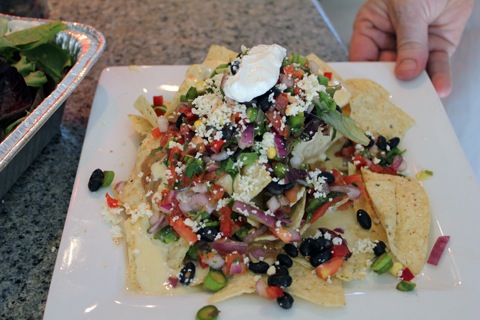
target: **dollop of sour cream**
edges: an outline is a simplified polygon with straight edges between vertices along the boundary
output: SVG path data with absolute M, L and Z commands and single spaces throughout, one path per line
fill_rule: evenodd
M 249 101 L 263 94 L 273 87 L 277 82 L 280 74 L 280 70 L 283 60 L 286 55 L 286 49 L 276 44 L 271 45 L 258 45 L 254 47 L 245 55 L 241 59 L 238 72 L 234 75 L 229 77 L 224 84 L 224 92 L 227 97 L 241 103 Z

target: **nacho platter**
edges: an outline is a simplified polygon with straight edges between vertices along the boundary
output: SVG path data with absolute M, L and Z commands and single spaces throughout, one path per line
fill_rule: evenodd
M 61 296 L 61 287 L 55 279 L 67 270 L 68 277 L 78 272 L 80 278 L 66 284 L 72 283 L 71 289 L 78 292 L 84 290 L 88 291 L 88 282 L 84 279 L 100 280 L 109 282 L 103 287 L 111 294 L 104 295 L 108 301 L 102 298 L 98 303 L 83 301 L 76 307 L 82 314 L 91 308 L 91 316 L 96 315 L 116 314 L 115 310 L 117 305 L 120 318 L 123 308 L 134 308 L 140 316 L 152 311 L 148 308 L 136 308 L 132 306 L 139 305 L 143 306 L 150 305 L 155 309 L 160 308 L 162 313 L 167 315 L 185 312 L 185 317 L 193 315 L 198 308 L 207 301 L 199 302 L 201 294 L 194 294 L 197 298 L 187 296 L 177 297 L 169 297 L 133 296 L 124 292 L 124 253 L 121 249 L 114 246 L 100 250 L 106 252 L 115 252 L 114 256 L 106 254 L 107 260 L 93 252 L 86 254 L 82 250 L 88 250 L 89 239 L 87 234 L 92 234 L 97 227 L 92 225 L 93 221 L 100 222 L 93 212 L 98 212 L 98 204 L 91 202 L 92 207 L 86 211 L 92 211 L 90 218 L 84 219 L 91 213 L 85 213 L 81 216 L 69 213 L 64 236 L 68 240 L 62 240 L 61 254 L 57 263 L 57 267 L 65 271 L 56 271 L 53 283 L 46 315 L 48 315 L 51 307 L 50 301 L 63 300 Z M 107 69 L 101 79 L 94 105 L 106 105 L 107 111 L 101 110 L 100 106 L 93 110 L 87 141 L 89 136 L 106 137 L 105 140 L 86 143 L 79 170 L 71 211 L 79 210 L 76 197 L 83 197 L 82 202 L 87 205 L 91 201 L 86 198 L 85 177 L 96 167 L 112 167 L 117 173 L 122 172 L 126 175 L 132 166 L 125 155 L 135 153 L 137 141 L 133 132 L 129 130 L 123 139 L 114 137 L 129 127 L 126 115 L 131 112 L 131 106 L 137 95 L 133 94 L 129 96 L 128 91 L 116 90 L 123 85 L 115 80 L 118 74 L 125 80 L 125 76 L 134 77 L 138 90 L 153 95 L 159 92 L 168 95 L 169 85 L 177 84 L 182 80 L 185 68 L 179 67 L 133 67 L 129 68 L 115 68 Z M 385 281 L 351 283 L 346 287 L 347 301 L 347 307 L 340 310 L 321 310 L 325 316 L 334 315 L 347 317 L 354 312 L 362 309 L 362 298 L 378 301 L 384 299 L 384 295 L 391 295 L 401 301 L 405 299 L 415 310 L 415 303 L 409 300 L 412 295 L 401 295 L 392 288 L 393 281 Z M 459 285 L 464 272 L 468 272 L 468 267 L 463 271 L 457 265 L 452 254 L 442 257 L 442 268 L 426 268 L 418 282 L 420 291 L 415 296 L 428 298 L 433 290 L 447 291 Z M 365 77 L 371 74 L 371 69 L 375 70 L 376 80 L 387 88 L 392 94 L 394 98 L 398 96 L 404 98 L 405 92 L 412 93 L 408 96 L 421 99 L 422 93 L 414 95 L 419 89 L 405 87 L 390 76 L 392 66 L 388 64 L 355 64 L 355 69 L 349 64 L 333 64 L 335 69 L 345 77 Z M 430 165 L 427 157 L 421 158 L 425 151 L 425 145 L 420 145 L 417 150 L 414 146 L 420 142 L 408 132 L 406 136 L 404 142 L 408 149 L 407 158 L 412 168 L 429 168 L 441 175 L 442 170 L 433 168 L 436 164 Z M 251 312 L 251 316 L 272 317 L 282 315 L 282 310 L 276 310 L 275 305 L 259 303 L 246 312 Z M 242 297 L 225 303 L 220 306 L 226 317 L 234 319 L 237 315 L 235 309 L 248 302 L 251 297 Z M 295 305 L 294 315 L 303 316 L 314 316 L 316 308 L 306 303 L 301 302 Z M 167 305 L 175 302 L 178 298 L 182 304 L 187 303 L 192 304 L 192 309 L 188 311 L 177 308 L 165 309 Z M 108 235 L 103 236 L 100 232 L 95 232 L 95 246 L 100 249 L 104 246 L 103 241 L 108 241 Z M 75 289 L 79 279 L 86 276 L 81 266 L 87 261 L 88 270 L 96 270 L 81 280 L 80 288 Z M 433 224 L 432 239 L 440 234 L 439 226 L 449 229 L 439 221 Z M 425 91 L 432 90 L 425 77 L 422 82 L 416 84 Z M 440 200 L 432 200 L 432 207 L 434 223 L 441 213 L 433 210 Z M 107 109 L 114 110 L 115 105 L 121 106 L 119 112 L 113 113 Z M 410 114 L 415 115 L 416 109 L 408 110 Z M 95 154 L 99 152 L 103 154 L 100 160 Z M 411 129 L 418 138 L 418 129 Z M 104 86 L 107 90 L 107 94 L 101 92 Z M 429 191 L 429 181 L 424 184 Z M 159 80 L 161 70 L 164 78 Z M 164 83 L 159 91 L 158 85 Z M 89 132 L 98 130 L 97 134 Z M 420 136 L 429 138 L 428 134 Z M 100 272 L 96 269 L 101 265 Z M 130 99 L 129 103 L 123 102 Z M 79 257 L 83 262 L 78 262 Z M 462 295 L 463 290 L 458 291 Z M 410 138 L 411 144 L 407 143 Z M 118 298 L 109 299 L 113 296 Z

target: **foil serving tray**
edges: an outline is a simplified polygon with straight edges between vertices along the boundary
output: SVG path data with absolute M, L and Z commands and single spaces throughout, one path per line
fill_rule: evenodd
M 66 75 L 56 87 L 0 144 L 0 200 L 51 139 L 59 130 L 60 125 L 66 100 L 83 79 L 102 53 L 105 47 L 105 39 L 102 33 L 90 26 L 80 23 L 64 21 L 68 28 L 58 33 L 55 39 L 56 43 L 70 52 L 74 59 L 74 64 Z M 54 20 L 27 18 L 0 14 L 1 18 L 12 20 L 35 21 L 42 23 L 46 23 Z

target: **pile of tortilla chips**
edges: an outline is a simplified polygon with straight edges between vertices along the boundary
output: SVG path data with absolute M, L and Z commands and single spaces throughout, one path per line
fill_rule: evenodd
M 370 246 L 377 240 L 384 241 L 394 258 L 416 274 L 420 273 L 426 259 L 430 222 L 430 208 L 427 194 L 417 181 L 408 177 L 380 174 L 349 164 L 348 174 L 361 173 L 364 185 L 358 186 L 366 191 L 346 210 L 339 213 L 331 211 L 311 225 L 302 226 L 302 236 L 309 236 L 320 226 L 333 229 L 338 227 L 344 231 L 342 235 L 348 242 L 352 255 L 332 279 L 325 281 L 316 276 L 308 261 L 302 258 L 295 258 L 290 273 L 294 281 L 288 291 L 291 295 L 322 306 L 332 307 L 346 305 L 341 282 L 364 278 L 372 272 L 368 268 L 375 257 Z M 139 98 L 134 107 L 141 112 L 142 116 L 131 115 L 131 120 L 138 133 L 145 137 L 138 150 L 136 164 L 121 191 L 116 191 L 115 196 L 124 208 L 128 217 L 124 224 L 128 253 L 128 288 L 139 292 L 171 294 L 177 291 L 166 285 L 168 277 L 175 276 L 181 267 L 189 246 L 184 240 L 166 244 L 154 239 L 147 232 L 148 224 L 148 201 L 141 182 L 142 166 L 148 155 L 158 148 L 158 142 L 147 133 L 157 126 L 157 118 L 146 98 Z M 323 72 L 333 72 L 333 83 L 342 85 L 342 89 L 336 92 L 334 97 L 338 105 L 366 132 L 383 135 L 387 138 L 400 137 L 414 124 L 414 120 L 391 101 L 388 91 L 380 85 L 368 79 L 343 79 L 322 60 L 312 54 L 306 57 L 315 61 Z M 180 98 L 188 89 L 209 76 L 213 69 L 220 64 L 230 62 L 238 54 L 221 46 L 212 46 L 204 62 L 188 68 L 185 80 L 169 106 L 170 112 L 178 104 Z M 213 303 L 256 291 L 255 284 L 259 276 L 248 271 L 244 274 L 232 276 L 225 288 L 213 294 L 209 300 Z M 357 209 L 365 209 L 370 215 L 373 221 L 371 230 L 362 229 L 356 219 Z M 305 208 L 305 196 L 294 207 L 292 218 L 299 227 Z M 281 247 L 280 241 L 274 237 L 259 237 L 259 244 L 271 243 L 271 247 Z M 193 288 L 202 283 L 205 273 L 199 271 L 192 283 Z

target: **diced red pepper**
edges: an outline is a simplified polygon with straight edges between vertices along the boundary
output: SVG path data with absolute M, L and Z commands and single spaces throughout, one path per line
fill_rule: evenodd
M 402 271 L 400 278 L 406 281 L 410 281 L 415 278 L 415 276 L 411 270 L 407 267 L 405 267 Z
M 178 162 L 176 161 L 181 161 L 183 152 L 179 147 L 175 146 L 173 148 L 169 150 L 169 162 L 170 164 L 174 164 Z
M 272 227 L 274 228 L 270 228 L 270 230 L 274 235 L 285 243 L 288 243 L 299 240 L 297 239 L 295 239 L 294 236 L 289 228 L 283 227 Z
M 340 186 L 348 184 L 344 181 L 344 177 L 339 170 L 333 169 L 331 172 L 333 175 L 335 179 L 335 181 L 331 185 Z
M 338 245 L 334 245 L 331 250 L 332 252 L 332 257 L 342 257 L 344 260 L 347 256 L 348 258 L 351 254 L 351 253 L 347 246 L 346 246 L 342 244 Z
M 310 223 L 313 223 L 318 219 L 324 215 L 331 206 L 343 200 L 348 198 L 347 194 L 343 196 L 338 196 L 334 197 L 331 201 L 328 201 L 321 206 L 314 212 L 310 221 Z
M 116 199 L 110 196 L 109 193 L 106 193 L 105 195 L 108 207 L 114 209 L 119 207 L 119 201 Z
M 220 221 L 220 230 L 222 233 L 224 237 L 230 237 L 234 232 L 235 224 L 231 216 L 232 212 L 231 208 L 228 206 L 224 206 L 226 207 L 222 207 L 219 211 L 220 215 L 219 219 Z
M 219 140 L 215 140 L 210 143 L 210 146 L 212 150 L 216 153 L 219 153 L 221 149 L 221 147 L 225 144 L 225 140 L 221 139 Z
M 324 76 L 329 79 L 330 82 L 332 79 L 332 72 L 324 72 Z
M 352 163 L 358 168 L 363 167 L 368 164 L 367 159 L 360 154 L 358 153 L 353 156 Z
M 178 106 L 176 110 L 180 113 L 181 113 L 185 114 L 186 117 L 189 122 L 191 122 L 198 119 L 197 115 L 194 114 L 192 110 L 193 108 L 187 104 L 182 104 Z
M 164 103 L 164 99 L 163 95 L 159 95 L 157 96 L 153 96 L 153 105 L 156 106 L 162 106 Z

